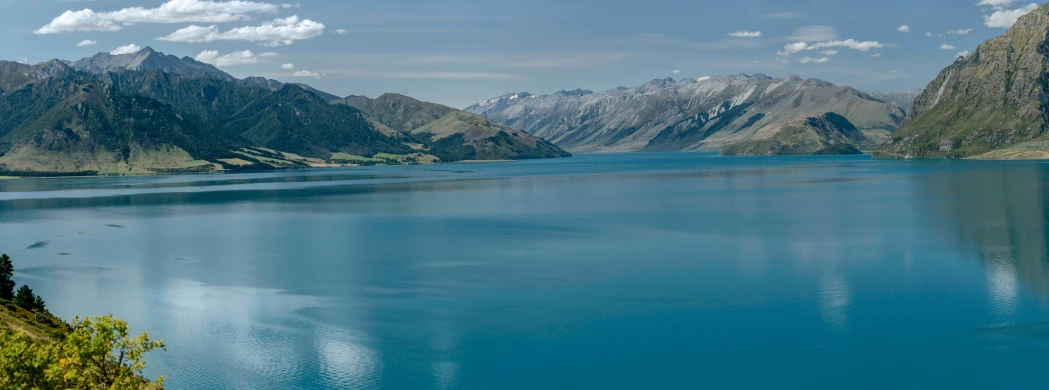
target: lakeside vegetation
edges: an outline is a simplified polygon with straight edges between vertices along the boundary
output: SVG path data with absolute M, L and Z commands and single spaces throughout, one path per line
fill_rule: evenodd
M 133 337 L 127 323 L 110 315 L 99 317 L 75 318 L 70 325 L 46 311 L 46 302 L 26 284 L 15 290 L 16 283 L 13 279 L 14 266 L 10 257 L 4 253 L 0 258 L 0 389 L 107 389 L 111 390 L 138 389 L 162 389 L 164 378 L 160 377 L 153 380 L 146 379 L 142 374 L 146 364 L 144 357 L 148 352 L 166 349 L 162 341 L 152 339 L 145 333 Z

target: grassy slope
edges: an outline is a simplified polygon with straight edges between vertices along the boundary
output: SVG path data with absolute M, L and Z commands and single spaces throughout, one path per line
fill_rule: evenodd
M 49 313 L 36 313 L 24 310 L 11 302 L 0 300 L 0 326 L 13 331 L 24 334 L 35 340 L 42 340 L 60 338 L 70 331 L 69 325 Z

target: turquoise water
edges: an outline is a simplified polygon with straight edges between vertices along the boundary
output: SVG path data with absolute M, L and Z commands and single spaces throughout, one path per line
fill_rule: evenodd
M 287 389 L 332 388 L 436 389 L 637 388 L 1044 388 L 1049 357 L 1048 165 L 1030 162 L 872 161 L 867 157 L 728 158 L 701 154 L 634 154 L 511 163 L 319 170 L 233 175 L 0 180 L 0 249 L 15 258 L 18 281 L 30 284 L 59 316 L 113 313 L 168 343 L 168 352 L 150 356 L 150 373 L 166 375 L 170 389 Z

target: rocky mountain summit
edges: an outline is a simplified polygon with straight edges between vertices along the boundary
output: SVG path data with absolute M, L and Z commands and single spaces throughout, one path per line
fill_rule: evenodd
M 602 92 L 584 90 L 562 91 L 547 95 L 520 93 L 509 94 L 470 106 L 466 110 L 518 129 L 540 136 L 569 151 L 580 152 L 685 151 L 720 150 L 741 142 L 769 140 L 787 125 L 799 119 L 823 117 L 827 113 L 834 113 L 845 118 L 869 139 L 885 139 L 902 121 L 906 112 L 897 104 L 884 101 L 850 87 L 840 86 L 817 79 L 803 79 L 791 74 L 777 79 L 761 74 L 751 75 L 735 75 L 676 80 L 671 78 L 654 80 L 637 87 L 622 87 Z M 870 143 L 852 145 L 867 148 Z

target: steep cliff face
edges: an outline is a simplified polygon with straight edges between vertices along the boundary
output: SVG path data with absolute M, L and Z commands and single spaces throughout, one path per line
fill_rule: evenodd
M 653 80 L 641 86 L 598 92 L 581 90 L 563 91 L 548 95 L 510 94 L 474 105 L 465 109 L 514 128 L 521 129 L 551 141 L 557 145 L 574 152 L 612 152 L 720 150 L 737 143 L 769 139 L 787 124 L 800 118 L 818 117 L 830 111 L 843 116 L 863 132 L 886 135 L 897 127 L 905 114 L 899 106 L 883 101 L 850 87 L 836 85 L 817 79 L 804 79 L 791 75 L 775 79 L 764 75 L 731 75 L 678 80 L 668 79 Z
M 982 43 L 975 51 L 944 69 L 923 91 L 915 100 L 913 107 L 899 130 L 875 153 L 875 157 L 888 158 L 949 158 L 978 157 L 987 153 L 1019 146 L 1023 143 L 1045 137 L 1047 118 L 1049 111 L 1049 5 L 1043 5 L 1023 17 L 1005 34 Z

